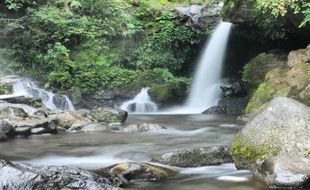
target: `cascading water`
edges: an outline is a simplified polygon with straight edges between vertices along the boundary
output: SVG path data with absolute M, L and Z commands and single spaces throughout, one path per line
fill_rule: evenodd
M 48 108 L 52 110 L 58 109 L 69 110 L 75 110 L 75 109 L 72 103 L 68 97 L 64 95 L 57 94 L 53 94 L 53 93 L 40 88 L 34 83 L 28 79 L 20 78 L 17 76 L 9 76 L 1 78 L 1 82 L 3 83 L 7 83 L 12 84 L 13 88 L 13 93 L 17 95 L 22 95 L 28 97 L 34 97 L 42 99 L 44 105 Z
M 189 96 L 184 107 L 179 111 L 190 113 L 201 113 L 207 109 L 218 104 L 220 97 L 221 92 L 220 87 L 220 83 L 222 67 L 224 60 L 226 48 L 230 33 L 232 24 L 225 22 L 221 22 L 217 27 L 214 32 L 210 40 L 207 44 L 199 61 L 194 77 L 193 82 Z
M 130 113 L 145 113 L 156 112 L 157 110 L 157 106 L 151 99 L 151 98 L 148 93 L 149 89 L 148 87 L 141 89 L 140 93 L 135 96 L 134 99 L 130 100 L 126 102 L 121 105 L 121 109 L 126 111 Z

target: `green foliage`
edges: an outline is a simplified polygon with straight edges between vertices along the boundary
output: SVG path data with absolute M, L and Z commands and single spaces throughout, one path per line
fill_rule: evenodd
M 145 42 L 142 46 L 138 48 L 134 55 L 137 58 L 133 60 L 134 66 L 139 69 L 152 69 L 158 67 L 162 68 L 166 68 L 170 71 L 174 73 L 181 69 L 183 65 L 187 60 L 188 55 L 190 55 L 193 47 L 196 44 L 198 44 L 205 34 L 200 30 L 176 25 L 174 21 L 174 13 L 168 11 L 164 11 L 160 16 L 156 18 L 156 22 L 154 24 L 155 31 Z
M 9 19 L 0 24 L 4 27 L 1 31 L 10 39 L 6 48 L 0 50 L 0 54 L 5 61 L 4 69 L 21 73 L 39 76 L 45 83 L 45 87 L 59 89 L 63 91 L 76 91 L 86 95 L 109 89 L 122 88 L 129 88 L 136 89 L 146 86 L 157 88 L 164 86 L 168 88 L 171 98 L 183 96 L 186 92 L 190 81 L 179 72 L 188 61 L 200 40 L 205 37 L 208 30 L 204 31 L 175 24 L 174 19 L 174 13 L 170 11 L 161 11 L 161 6 L 178 5 L 186 1 L 163 1 L 143 0 L 136 6 L 129 0 L 59 0 L 55 1 L 47 0 L 30 1 L 18 0 L 6 0 L 5 4 L 10 12 L 18 13 L 19 19 Z

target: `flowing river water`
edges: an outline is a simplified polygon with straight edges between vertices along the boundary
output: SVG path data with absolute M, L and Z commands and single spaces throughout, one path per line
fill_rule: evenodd
M 125 125 L 144 121 L 157 123 L 169 129 L 153 132 L 137 133 L 133 134 L 119 133 L 91 133 L 61 134 L 50 136 L 34 136 L 27 139 L 16 139 L 10 140 L 6 143 L 2 143 L 0 147 L 0 157 L 21 163 L 27 163 L 43 165 L 62 165 L 75 166 L 88 169 L 96 169 L 127 161 L 150 161 L 153 156 L 160 153 L 168 152 L 173 150 L 197 147 L 213 144 L 226 144 L 230 143 L 242 125 L 237 121 L 235 116 L 188 115 L 176 116 L 168 115 L 164 116 L 156 115 L 130 115 Z M 138 184 L 128 189 L 156 190 L 154 189 L 167 190 L 222 190 L 226 189 L 239 190 L 258 190 L 265 189 L 265 186 L 253 179 L 249 171 L 237 171 L 233 164 L 226 164 L 219 166 L 215 166 L 195 168 L 174 168 L 180 174 L 170 179 L 157 183 Z

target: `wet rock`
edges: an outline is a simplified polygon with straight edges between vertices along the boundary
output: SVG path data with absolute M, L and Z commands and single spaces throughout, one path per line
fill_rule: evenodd
M 222 82 L 222 85 L 221 83 L 220 87 L 222 91 L 222 96 L 225 97 L 236 97 L 244 95 L 245 93 L 244 85 L 239 81 L 229 80 Z
M 50 118 L 54 118 L 57 122 L 58 126 L 68 129 L 74 125 L 78 126 L 82 126 L 93 122 L 93 121 L 86 117 L 81 113 L 80 113 L 77 111 L 61 111 L 59 112 L 50 112 L 48 113 Z
M 173 166 L 184 167 L 197 167 L 215 165 L 220 165 L 224 163 L 229 163 L 233 162 L 232 159 L 229 146 L 211 146 L 207 147 L 197 148 L 181 150 L 165 153 L 161 155 L 155 156 L 152 160 L 152 161 L 167 165 Z
M 304 157 L 305 155 L 309 156 L 310 138 L 309 127 L 310 129 L 310 108 L 295 100 L 283 97 L 279 97 L 274 99 L 268 104 L 248 122 L 235 139 L 232 145 L 232 154 L 236 168 L 242 168 L 249 169 L 255 172 L 257 171 L 263 161 L 273 158 L 278 155 L 287 155 Z
M 270 188 L 292 189 L 296 189 L 305 188 L 310 186 L 310 160 L 309 158 L 289 156 L 280 156 L 269 160 L 264 161 L 261 167 L 255 175 L 259 178 L 263 180 L 268 186 Z
M 228 111 L 229 110 L 225 107 L 221 106 L 214 106 L 210 108 L 203 112 L 203 114 L 226 114 Z
M 32 115 L 33 113 L 37 111 L 37 109 L 27 105 L 23 104 L 13 104 L 5 102 L 0 102 L 0 113 L 1 113 L 8 115 L 8 112 L 13 114 L 12 115 L 12 116 L 16 115 L 16 117 L 27 117 L 28 115 Z M 26 115 L 25 113 L 26 111 Z M 3 110 L 5 111 L 2 111 Z M 0 115 L 1 117 L 1 114 Z
M 11 136 L 13 135 L 15 131 L 15 127 L 8 122 L 8 121 L 1 119 L 0 120 L 0 131 L 7 136 Z
M 100 123 L 90 123 L 92 124 L 87 124 L 83 126 L 78 126 L 80 125 L 70 127 L 67 131 L 68 132 L 111 132 L 111 129 L 105 125 Z
M 15 164 L 4 160 L 0 160 L 0 189 L 21 189 L 25 190 L 36 189 L 45 189 L 47 190 L 62 189 L 99 190 L 116 190 L 120 188 L 113 187 L 114 181 L 119 181 L 118 177 L 105 173 L 105 175 L 99 176 L 91 172 L 77 168 L 63 167 L 49 166 L 51 167 L 41 166 L 35 166 L 20 164 Z
M 128 126 L 123 129 L 124 132 L 129 133 L 133 133 L 144 132 L 160 130 L 166 129 L 168 129 L 157 124 L 151 123 L 136 123 L 138 124 L 133 124 Z
M 42 107 L 43 105 L 42 99 L 31 97 L 27 97 L 22 96 L 18 97 L 13 97 L 9 99 L 5 100 L 8 102 L 14 104 L 22 104 L 30 106 L 36 108 Z
M 38 127 L 40 128 L 35 128 L 31 129 L 31 134 L 42 134 L 48 131 L 44 128 L 42 127 Z
M 30 118 L 26 118 L 28 119 L 20 120 L 19 119 L 13 120 L 8 120 L 8 123 L 14 127 L 17 131 L 19 133 L 23 133 L 23 132 L 27 133 L 28 131 L 27 129 L 29 128 L 32 134 L 33 133 L 42 133 L 44 130 L 44 132 L 55 133 L 57 132 L 57 129 L 56 120 L 50 119 L 46 119 Z
M 2 142 L 7 141 L 7 137 L 0 129 L 0 142 Z
M 170 169 L 163 167 L 150 164 L 146 163 L 139 163 L 134 162 L 130 163 L 123 163 L 114 165 L 107 168 L 101 169 L 94 172 L 101 176 L 102 176 L 102 173 L 106 173 L 106 172 L 110 173 L 114 175 L 121 176 L 126 181 L 130 183 L 135 182 L 158 181 L 166 179 L 175 175 L 177 173 L 176 172 Z
M 0 109 L 0 118 L 4 119 L 8 118 L 12 118 L 17 117 L 24 118 L 28 117 L 28 116 L 27 112 L 23 109 L 18 107 L 9 106 L 7 107 L 6 107 L 2 109 Z
M 99 108 L 92 110 L 90 114 L 95 120 L 99 122 L 112 123 L 118 122 L 123 123 L 125 122 L 128 116 L 128 113 L 125 111 L 117 109 L 109 108 L 105 107 L 103 108 Z
M 48 116 L 47 112 L 41 109 L 37 110 L 37 111 L 33 113 L 33 115 L 41 117 L 48 117 Z
M 26 135 L 30 134 L 31 128 L 29 127 L 16 127 L 15 132 L 15 134 L 20 135 Z

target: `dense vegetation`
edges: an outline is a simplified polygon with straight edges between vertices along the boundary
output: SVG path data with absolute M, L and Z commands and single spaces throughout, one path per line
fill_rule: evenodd
M 184 3 L 188 1 L 175 2 L 163 1 L 147 1 L 104 0 L 100 1 L 88 0 L 61 0 L 55 1 L 45 0 L 35 1 L 13 0 L 6 0 L 2 3 L 1 24 L 1 34 L 6 37 L 6 46 L 1 49 L 1 56 L 5 60 L 2 64 L 4 70 L 39 76 L 44 81 L 47 88 L 55 88 L 66 91 L 80 91 L 85 95 L 104 90 L 124 87 L 137 89 L 147 85 L 164 85 L 169 87 L 166 91 L 180 92 L 179 86 L 184 94 L 189 83 L 189 79 L 183 77 L 187 74 L 183 72 L 185 63 L 190 61 L 197 45 L 202 40 L 207 37 L 208 29 L 197 29 L 179 25 L 174 22 L 174 12 L 167 7 L 175 6 L 179 3 Z
M 1 37 L 0 50 L 2 71 L 18 73 L 25 75 L 37 76 L 44 83 L 46 88 L 56 89 L 68 92 L 77 92 L 83 95 L 87 95 L 96 93 L 100 95 L 106 90 L 122 88 L 137 90 L 144 86 L 152 86 L 152 94 L 156 96 L 157 101 L 165 102 L 176 97 L 183 98 L 190 83 L 188 66 L 192 66 L 193 57 L 198 53 L 197 48 L 202 40 L 206 39 L 212 28 L 201 28 L 189 27 L 175 22 L 175 14 L 172 7 L 194 3 L 207 3 L 203 0 L 103 0 L 99 1 L 91 0 L 37 0 L 33 1 L 19 0 L 6 0 L 0 4 L 0 33 Z M 233 9 L 247 3 L 255 12 L 250 12 L 249 16 L 263 32 L 259 32 L 272 39 L 283 39 L 291 32 L 295 30 L 302 30 L 307 27 L 310 21 L 310 3 L 305 1 L 289 0 L 252 0 L 248 1 L 240 0 L 225 0 L 223 15 L 230 16 L 229 12 L 237 13 Z M 287 20 L 291 20 L 291 15 L 295 15 L 294 26 L 287 24 Z M 208 2 L 217 2 L 220 0 L 208 0 Z

